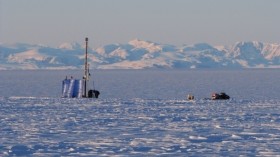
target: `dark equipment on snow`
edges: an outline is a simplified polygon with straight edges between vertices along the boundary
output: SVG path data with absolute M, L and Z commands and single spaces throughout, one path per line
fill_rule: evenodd
M 98 98 L 98 97 L 100 93 L 98 90 L 89 90 L 88 93 L 88 97 L 91 98 Z
M 230 95 L 229 97 L 226 93 L 223 92 L 219 94 L 217 93 L 213 93 L 211 99 L 214 100 L 225 100 L 230 99 Z

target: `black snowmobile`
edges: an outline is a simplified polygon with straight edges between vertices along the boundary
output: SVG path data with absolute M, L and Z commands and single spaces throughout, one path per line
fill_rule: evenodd
M 225 100 L 230 99 L 230 95 L 229 97 L 226 93 L 223 92 L 219 94 L 217 93 L 213 93 L 211 99 L 214 100 Z

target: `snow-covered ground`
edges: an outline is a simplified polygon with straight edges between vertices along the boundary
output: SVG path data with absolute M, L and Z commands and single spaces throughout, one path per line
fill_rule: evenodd
M 257 69 L 249 70 L 208 70 L 168 71 L 150 70 L 146 71 L 128 70 L 99 70 L 91 74 L 95 79 L 95 86 L 101 93 L 100 99 L 60 99 L 61 89 L 61 81 L 67 75 L 77 77 L 83 72 L 77 71 L 0 71 L 0 116 L 1 120 L 0 127 L 0 156 L 16 156 L 20 155 L 31 156 L 165 156 L 271 156 L 280 155 L 280 94 L 280 71 L 276 69 L 261 70 Z M 222 101 L 214 101 L 203 99 L 210 97 L 211 93 L 224 91 L 231 96 L 232 100 Z M 187 101 L 185 96 L 191 92 L 195 97 L 196 101 Z

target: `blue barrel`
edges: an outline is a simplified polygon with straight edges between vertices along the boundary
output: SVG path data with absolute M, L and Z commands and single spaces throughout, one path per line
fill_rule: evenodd
M 83 94 L 83 91 L 84 87 L 83 89 L 84 81 L 85 80 L 75 80 L 74 84 L 73 93 L 73 97 L 76 98 L 82 98 Z
M 69 87 L 67 93 L 67 98 L 72 98 L 73 97 L 73 93 L 75 80 L 74 79 L 70 79 Z
M 63 98 L 67 98 L 67 94 L 69 89 L 70 81 L 69 79 L 66 79 L 62 81 L 62 96 Z

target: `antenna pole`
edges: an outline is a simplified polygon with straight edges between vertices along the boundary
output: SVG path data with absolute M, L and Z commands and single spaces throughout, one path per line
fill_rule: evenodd
M 85 74 L 84 79 L 85 77 L 84 88 L 84 97 L 87 97 L 87 88 L 88 74 L 88 63 L 87 59 L 88 55 L 88 39 L 86 36 L 85 41 L 86 41 L 86 45 L 85 60 Z

